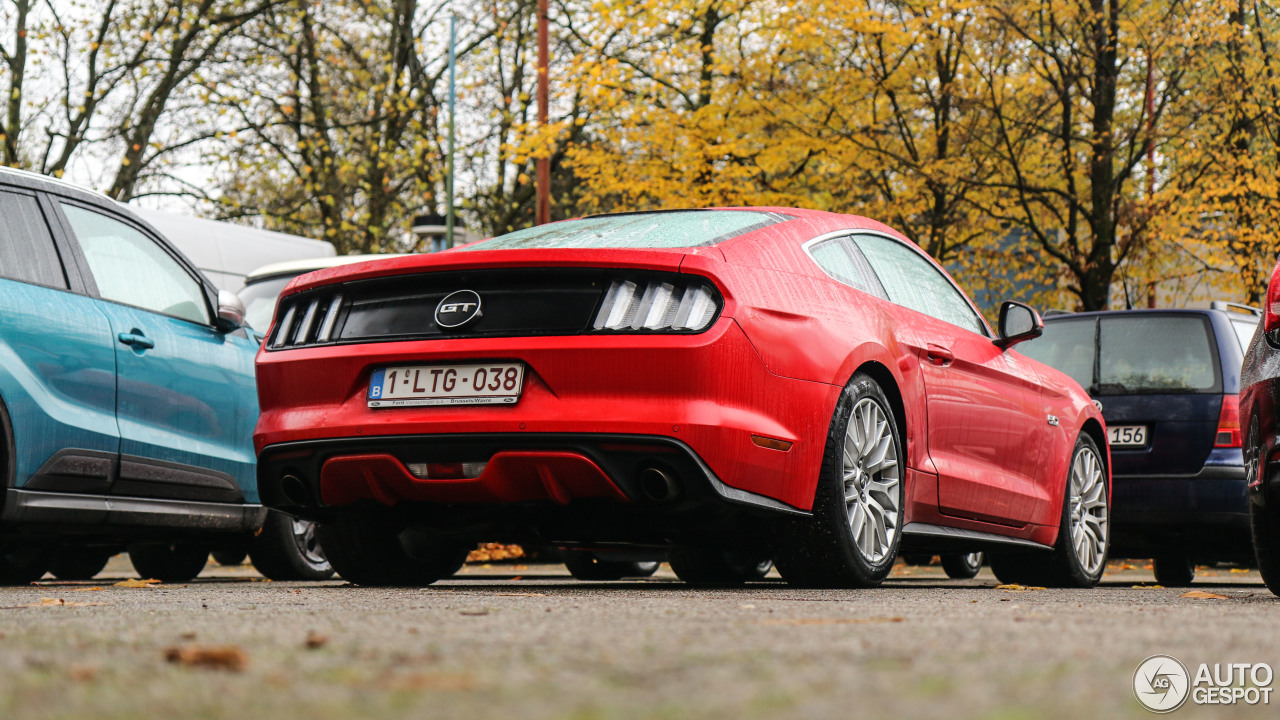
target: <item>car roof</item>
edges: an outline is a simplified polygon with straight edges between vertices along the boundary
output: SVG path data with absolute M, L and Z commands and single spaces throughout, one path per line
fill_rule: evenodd
M 1079 318 L 1136 315 L 1186 315 L 1190 314 L 1209 315 L 1222 315 L 1228 318 L 1256 322 L 1261 314 L 1260 309 L 1256 315 L 1236 310 L 1230 310 L 1218 307 L 1209 308 L 1138 308 L 1119 310 L 1089 311 L 1076 312 L 1064 311 L 1050 311 L 1041 318 L 1047 323 Z M 1239 308 L 1247 308 L 1250 306 L 1235 305 Z
M 387 258 L 400 257 L 405 253 L 389 253 L 382 254 L 342 255 L 310 258 L 273 263 L 259 267 L 248 274 L 245 279 L 246 286 L 253 283 L 281 277 L 293 276 L 328 268 Z

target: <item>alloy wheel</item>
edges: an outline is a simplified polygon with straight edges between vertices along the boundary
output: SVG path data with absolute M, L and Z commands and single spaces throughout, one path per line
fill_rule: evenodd
M 309 564 L 315 567 L 328 566 L 328 561 L 316 535 L 316 526 L 314 522 L 293 518 L 291 522 L 291 532 L 293 540 L 302 558 Z
M 1108 540 L 1108 518 L 1107 495 L 1102 463 L 1092 447 L 1083 444 L 1078 450 L 1072 462 L 1070 494 L 1068 500 L 1070 504 L 1070 532 L 1075 553 L 1083 570 L 1089 575 L 1096 575 L 1105 559 Z
M 864 397 L 855 405 L 846 432 L 843 451 L 843 475 L 844 497 L 850 529 L 859 551 L 868 562 L 876 564 L 884 560 L 892 547 L 900 525 L 899 489 L 900 469 L 897 462 L 898 454 L 891 421 L 881 406 L 873 399 Z

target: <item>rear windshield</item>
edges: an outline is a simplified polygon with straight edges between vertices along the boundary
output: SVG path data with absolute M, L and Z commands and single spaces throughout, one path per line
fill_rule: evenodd
M 598 216 L 548 224 L 521 230 L 467 246 L 462 251 L 481 250 L 565 248 L 678 248 L 708 246 L 792 218 L 778 213 L 734 210 L 692 210 Z
M 1024 353 L 1066 373 L 1095 395 L 1200 393 L 1220 391 L 1220 377 L 1207 319 L 1198 315 L 1169 315 L 1135 314 L 1131 315 L 1048 322 L 1042 337 L 1018 346 Z

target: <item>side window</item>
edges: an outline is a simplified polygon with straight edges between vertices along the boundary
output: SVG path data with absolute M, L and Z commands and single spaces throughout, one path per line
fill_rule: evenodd
M 0 277 L 65 290 L 68 285 L 54 242 L 38 202 L 34 196 L 10 192 L 0 192 Z
M 847 237 L 830 239 L 809 247 L 809 253 L 815 261 L 826 273 L 840 282 L 872 295 L 886 297 L 884 290 L 870 267 L 857 249 Z
M 876 235 L 858 235 L 856 242 L 884 287 L 890 301 L 985 336 L 987 332 L 984 324 L 965 298 L 948 279 L 918 253 L 895 240 Z
M 102 298 L 202 324 L 210 324 L 203 288 L 177 261 L 151 239 L 137 230 L 108 216 L 72 205 L 62 204 L 63 209 L 82 249 Z

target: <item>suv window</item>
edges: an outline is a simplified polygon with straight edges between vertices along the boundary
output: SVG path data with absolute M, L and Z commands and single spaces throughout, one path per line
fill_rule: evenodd
M 204 291 L 200 284 L 166 251 L 143 233 L 111 217 L 73 205 L 63 204 L 63 208 L 83 251 L 102 298 L 202 324 L 210 323 Z
M 927 260 L 918 253 L 895 240 L 875 235 L 860 235 L 855 238 L 857 245 L 873 268 L 890 301 L 982 335 L 987 335 L 985 325 L 960 291 Z
M 68 285 L 53 239 L 37 200 L 33 196 L 10 192 L 0 192 L 0 277 L 54 288 L 67 289 Z
M 1020 344 L 1017 349 L 1023 354 L 1067 374 L 1085 389 L 1093 388 L 1094 380 L 1097 323 L 1095 317 L 1086 319 L 1046 322 L 1042 336 Z
M 838 281 L 866 293 L 883 297 L 885 294 L 869 265 L 848 237 L 842 237 L 823 241 L 810 247 L 809 252 L 813 259 L 826 273 Z

